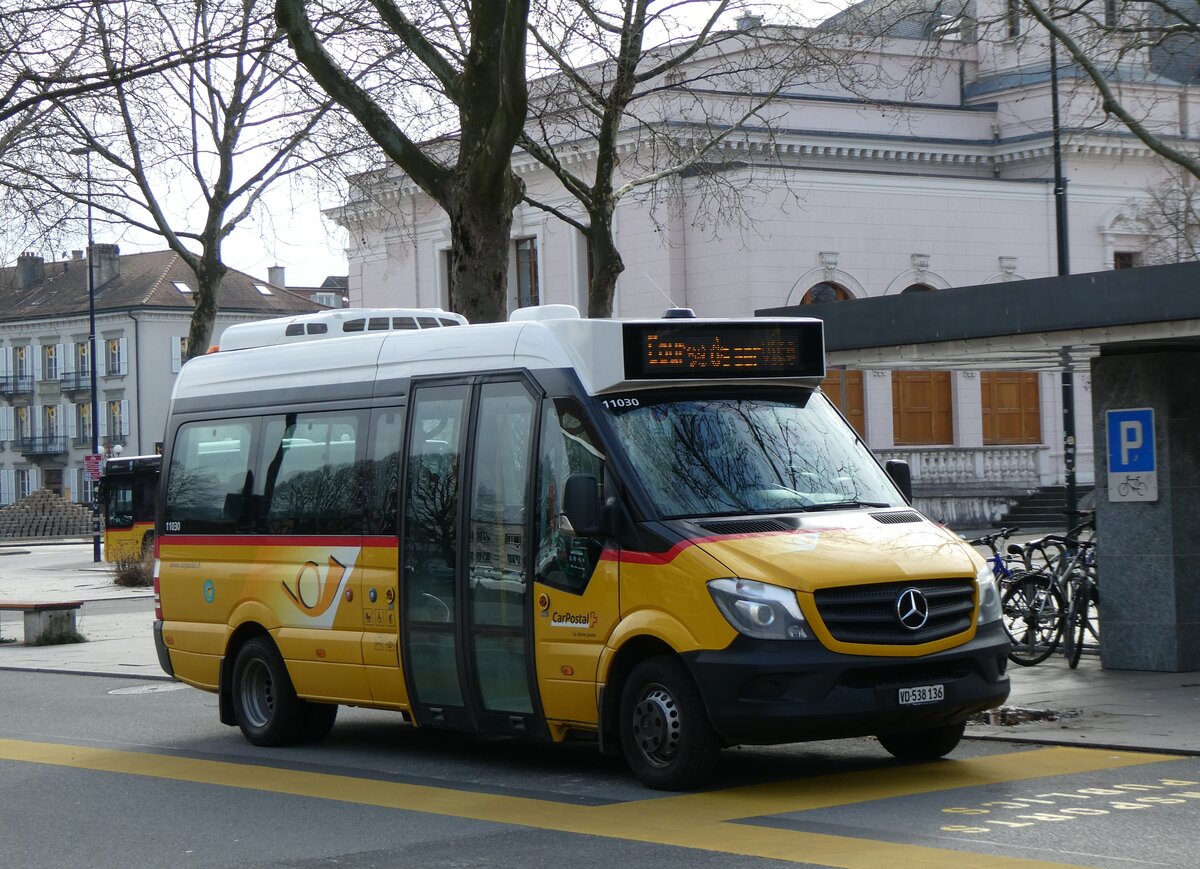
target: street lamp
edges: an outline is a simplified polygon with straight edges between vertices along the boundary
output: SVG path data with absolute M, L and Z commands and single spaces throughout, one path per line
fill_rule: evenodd
M 99 456 L 99 432 L 95 303 L 95 257 L 92 212 L 92 195 L 91 148 L 87 146 L 70 150 L 71 155 L 86 156 L 87 243 L 88 247 L 88 276 L 87 281 L 89 305 L 89 348 L 91 423 L 91 456 Z M 93 562 L 98 564 L 101 559 L 101 540 L 98 496 L 94 479 L 92 490 Z

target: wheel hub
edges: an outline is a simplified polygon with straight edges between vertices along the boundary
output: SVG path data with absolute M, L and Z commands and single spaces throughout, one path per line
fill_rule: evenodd
M 650 762 L 660 766 L 670 762 L 677 752 L 681 737 L 681 722 L 677 705 L 671 694 L 661 687 L 651 688 L 633 710 L 633 733 L 640 751 Z

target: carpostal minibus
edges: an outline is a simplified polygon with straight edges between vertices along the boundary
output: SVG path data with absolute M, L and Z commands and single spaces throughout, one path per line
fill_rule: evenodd
M 319 740 L 332 728 L 338 704 L 395 710 L 414 725 L 558 741 L 583 735 L 625 758 L 644 784 L 665 790 L 697 786 L 711 776 L 721 747 L 872 735 L 897 758 L 934 759 L 955 749 L 970 714 L 1002 704 L 1009 691 L 999 595 L 986 563 L 960 539 L 914 510 L 903 493 L 906 465 L 889 475 L 817 387 L 824 374 L 822 323 L 811 318 L 720 320 L 683 317 L 633 321 L 582 319 L 569 305 L 518 309 L 506 323 L 332 337 L 220 351 L 190 360 L 179 374 L 170 405 L 155 569 L 157 650 L 166 673 L 219 696 L 219 717 L 257 745 Z
M 104 527 L 103 541 L 105 559 L 110 562 L 148 560 L 152 552 L 155 527 L 156 501 L 160 475 L 161 455 L 146 455 L 108 458 L 104 461 L 98 487 Z

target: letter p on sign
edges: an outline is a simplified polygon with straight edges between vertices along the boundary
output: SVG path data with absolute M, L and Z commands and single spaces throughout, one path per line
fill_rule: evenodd
M 1122 420 L 1119 424 L 1119 444 L 1121 456 L 1120 464 L 1127 467 L 1131 461 L 1131 453 L 1143 446 L 1144 439 L 1142 422 L 1137 420 Z

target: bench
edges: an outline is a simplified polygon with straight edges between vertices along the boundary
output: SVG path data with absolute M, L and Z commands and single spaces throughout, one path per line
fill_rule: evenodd
M 0 601 L 0 611 L 19 611 L 24 613 L 24 630 L 25 644 L 30 644 L 36 641 L 46 645 L 75 639 L 77 635 L 77 614 L 84 601 L 52 602 Z

